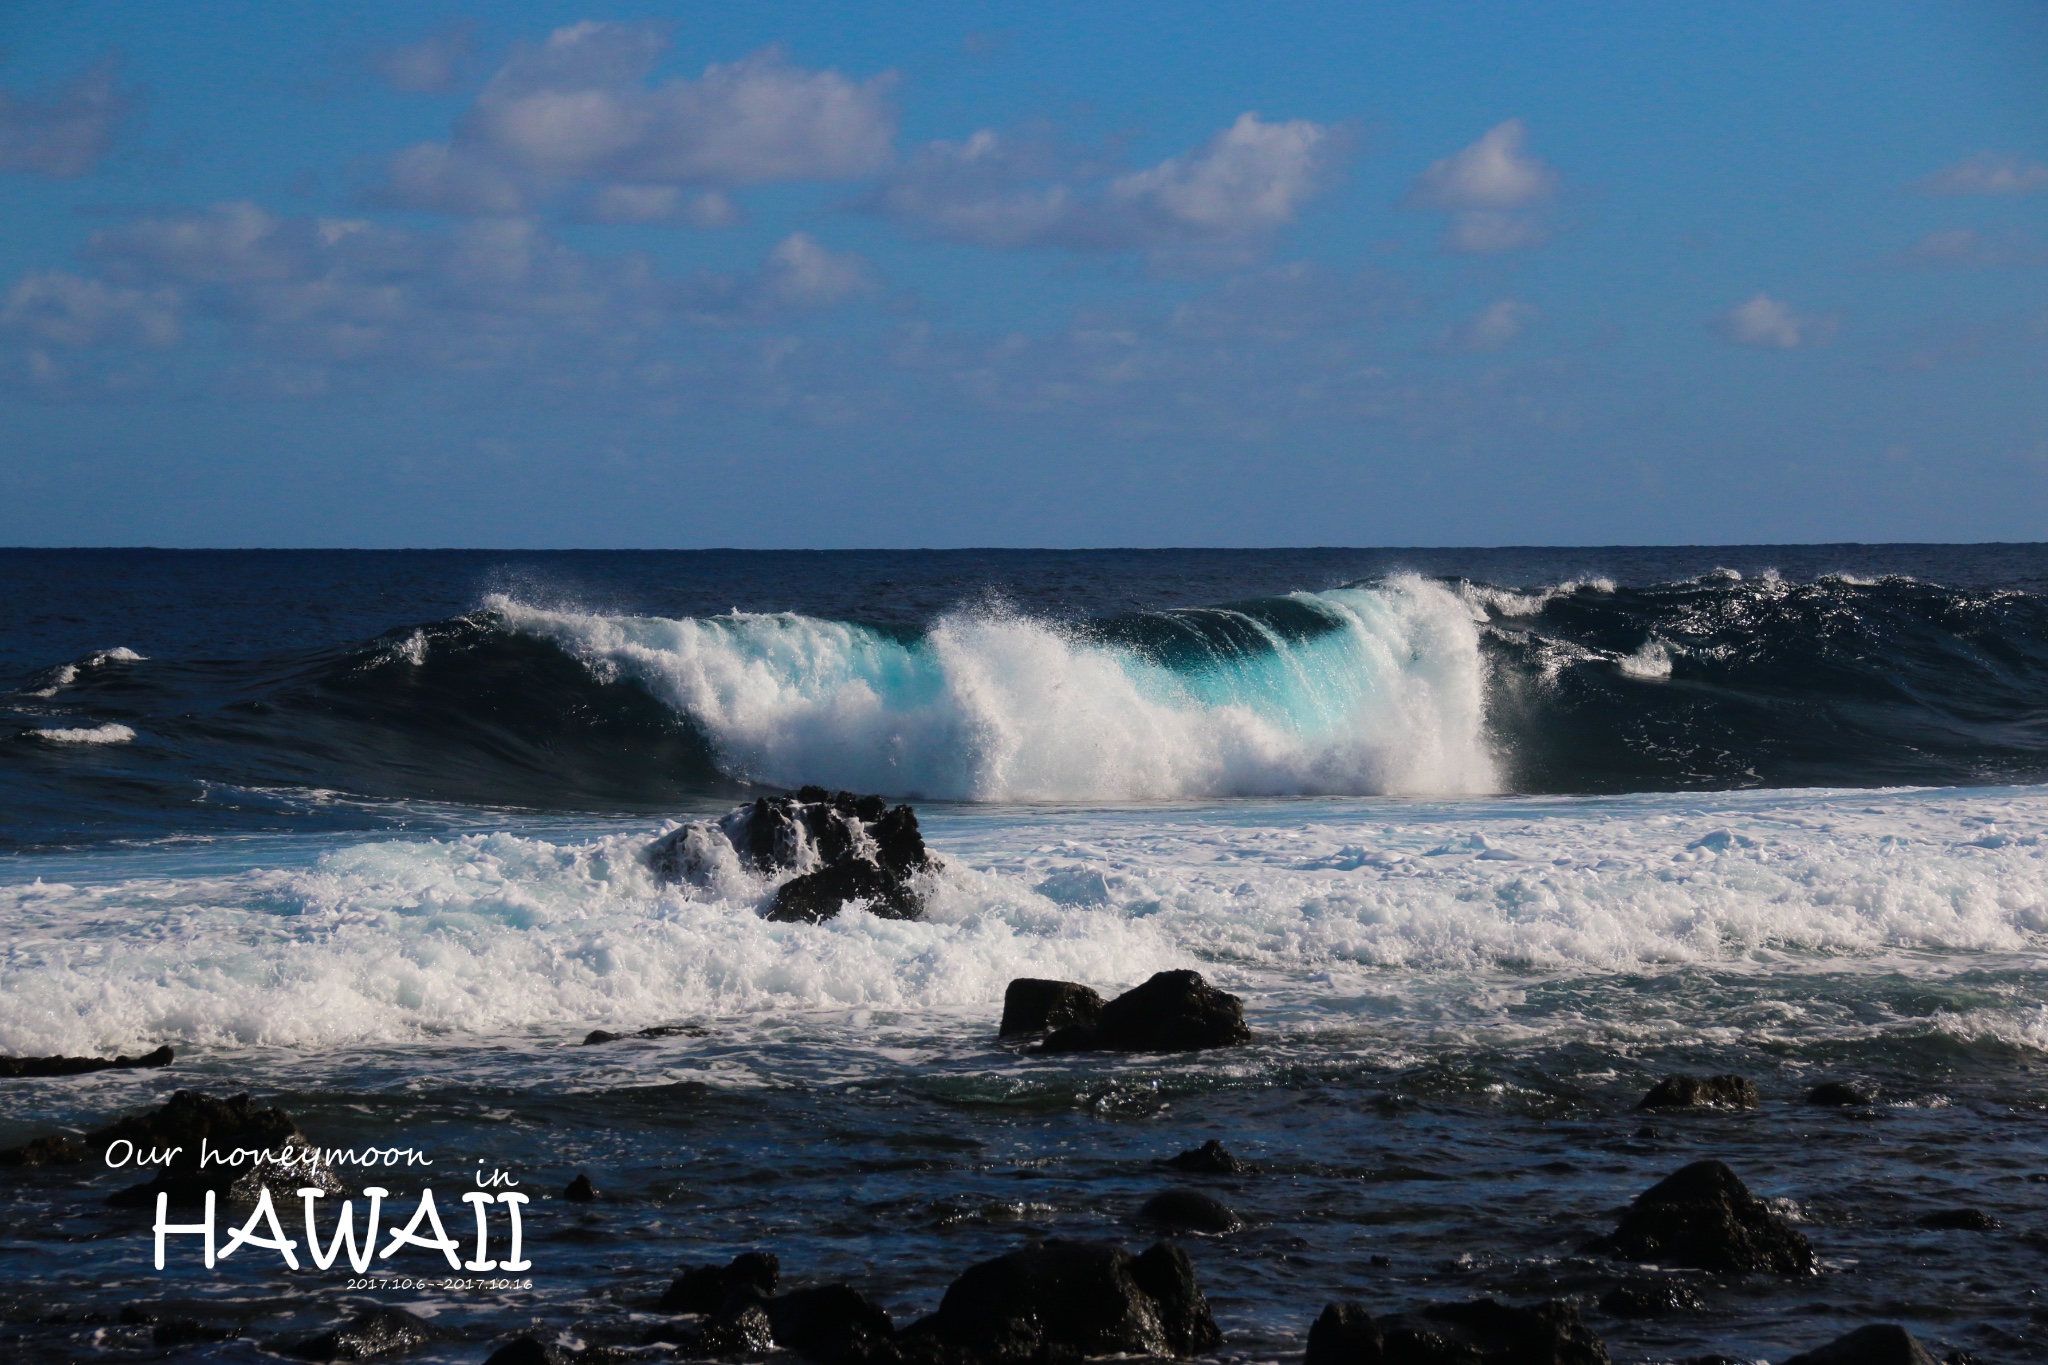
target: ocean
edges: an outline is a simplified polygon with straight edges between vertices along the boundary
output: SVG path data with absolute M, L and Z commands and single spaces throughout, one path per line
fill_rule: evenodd
M 105 1202 L 137 1176 L 104 1163 L 0 1169 L 0 1353 L 23 1362 L 155 1359 L 163 1323 L 196 1323 L 179 1360 L 260 1361 L 376 1302 L 409 1308 L 443 1332 L 405 1360 L 474 1363 L 522 1332 L 596 1358 L 666 1357 L 656 1299 L 681 1268 L 771 1250 L 790 1284 L 848 1283 L 907 1323 L 968 1266 L 1044 1236 L 1151 1243 L 1139 1206 L 1166 1187 L 1197 1187 L 1235 1210 L 1235 1231 L 1180 1234 L 1234 1361 L 1294 1360 L 1324 1303 L 1356 1298 L 1378 1314 L 1476 1298 L 1572 1300 L 1616 1361 L 1782 1360 L 1868 1322 L 1900 1322 L 1953 1361 L 2048 1361 L 2048 545 L 1262 551 L 526 552 L 0 551 L 0 1055 L 132 1055 L 169 1043 L 174 1065 L 0 1082 L 0 1147 L 91 1130 L 191 1090 L 279 1105 L 320 1143 L 427 1153 L 453 1237 L 474 1234 L 460 1195 L 488 1170 L 520 1183 L 528 1270 L 510 1282 L 455 1283 L 439 1254 L 404 1248 L 367 1280 L 248 1245 L 209 1268 L 184 1234 L 157 1268 L 150 1211 Z M 941 862 L 916 922 L 851 911 L 818 925 L 763 920 L 768 881 L 659 885 L 642 854 L 665 831 L 810 782 L 909 801 Z M 1006 983 L 1031 975 L 1119 991 L 1182 967 L 1241 997 L 1255 1043 L 1190 1054 L 1036 1054 L 995 1037 Z M 1817 1274 L 1784 1278 L 1625 1264 L 1590 1248 L 1638 1193 L 1691 1160 L 1720 1158 L 1813 1243 Z M 1762 1097 L 1748 1110 L 1638 1112 L 1645 1091 L 1675 1073 L 1744 1075 Z M 1683 1282 L 1700 1305 L 1657 1317 L 1618 1311 L 1609 1291 L 1644 1279 Z M 1258 1172 L 1192 1177 L 1157 1163 L 1216 1138 Z M 1873 1104 L 1807 1104 L 1820 1082 L 1854 1084 Z M 426 1173 L 382 1174 L 408 1216 Z M 561 1197 L 585 1173 L 598 1199 Z

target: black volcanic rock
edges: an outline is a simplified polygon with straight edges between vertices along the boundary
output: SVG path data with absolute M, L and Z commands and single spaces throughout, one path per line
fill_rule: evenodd
M 381 1305 L 365 1311 L 345 1325 L 287 1347 L 283 1354 L 295 1359 L 324 1362 L 378 1360 L 408 1352 L 437 1338 L 441 1334 L 425 1320 L 404 1310 Z
M 771 1326 L 773 1343 L 827 1365 L 858 1365 L 885 1353 L 894 1331 L 888 1313 L 845 1284 L 836 1284 L 798 1290 L 769 1300 L 762 1306 Z
M 174 1050 L 168 1045 L 163 1045 L 147 1053 L 137 1056 L 119 1055 L 111 1059 L 61 1056 L 29 1057 L 0 1057 L 0 1078 L 23 1077 L 56 1077 L 91 1073 L 110 1069 L 155 1068 L 171 1065 L 175 1058 Z
M 593 1202 L 599 1194 L 587 1173 L 580 1173 L 568 1183 L 563 1192 L 564 1199 L 571 1202 Z
M 1856 1329 L 1818 1348 L 1791 1357 L 1784 1365 L 1935 1365 L 1934 1357 L 1905 1327 L 1892 1324 L 1875 1324 Z
M 1982 1211 L 1966 1208 L 1959 1208 L 1939 1211 L 1925 1215 L 1916 1220 L 1916 1225 L 1924 1229 L 1985 1232 L 1998 1230 L 2003 1226 L 1998 1219 Z
M 1165 1159 L 1160 1163 L 1184 1172 L 1196 1174 L 1241 1174 L 1256 1173 L 1257 1167 L 1226 1150 L 1219 1140 L 1211 1139 L 1198 1148 L 1182 1152 L 1171 1158 Z
M 1209 985 L 1199 973 L 1189 970 L 1161 972 L 1103 1006 L 1097 1026 L 1072 1025 L 1052 1033 L 1041 1047 L 1047 1053 L 1086 1051 L 1187 1051 L 1243 1044 L 1252 1040 L 1239 999 Z
M 486 1360 L 484 1365 L 570 1365 L 574 1357 L 551 1344 L 544 1344 L 530 1336 L 521 1336 L 496 1349 Z
M 0 1166 L 28 1166 L 81 1164 L 90 1158 L 87 1149 L 76 1140 L 63 1135 L 45 1135 L 18 1146 L 0 1151 Z
M 1811 1088 L 1805 1097 L 1805 1102 L 1811 1105 L 1835 1107 L 1853 1107 L 1868 1106 L 1874 1102 L 1874 1095 L 1865 1089 L 1846 1082 L 1824 1082 Z
M 1610 1254 L 1640 1261 L 1654 1261 L 1712 1271 L 1732 1272 L 1766 1270 L 1785 1275 L 1812 1273 L 1814 1257 L 1806 1238 L 1756 1198 L 1728 1166 L 1714 1159 L 1691 1163 L 1639 1195 L 1605 1245 Z
M 1167 1229 L 1214 1233 L 1227 1233 L 1243 1226 L 1234 1211 L 1214 1198 L 1191 1190 L 1171 1189 L 1153 1196 L 1144 1203 L 1139 1212 L 1140 1221 Z
M 743 1253 L 722 1267 L 709 1265 L 692 1267 L 673 1280 L 657 1306 L 668 1312 L 717 1313 L 734 1294 L 747 1290 L 763 1298 L 773 1294 L 779 1281 L 780 1263 L 774 1254 L 756 1251 Z
M 898 1341 L 904 1359 L 1012 1362 L 1117 1354 L 1185 1357 L 1213 1350 L 1222 1341 L 1185 1253 L 1171 1244 L 1159 1243 L 1138 1257 L 1112 1244 L 1047 1239 L 969 1268 L 949 1287 L 937 1312 L 906 1329 Z
M 1609 1365 L 1605 1344 L 1582 1323 L 1574 1306 L 1558 1300 L 1520 1308 L 1488 1299 L 1458 1304 L 1436 1304 L 1412 1313 L 1388 1315 L 1375 1320 L 1357 1303 L 1328 1304 L 1311 1328 L 1305 1365 Z
M 1760 1098 L 1755 1084 L 1742 1077 L 1734 1075 L 1718 1075 L 1701 1078 L 1687 1075 L 1677 1075 L 1662 1079 L 1639 1103 L 1638 1110 L 1694 1108 L 1750 1109 L 1758 1107 Z
M 1310 1328 L 1303 1365 L 1381 1365 L 1385 1358 L 1385 1341 L 1369 1312 L 1358 1302 L 1328 1303 Z
M 1036 978 L 1016 978 L 1006 988 L 999 1035 L 1005 1038 L 1027 1036 L 1070 1027 L 1093 1028 L 1098 1025 L 1104 1003 L 1101 996 L 1090 987 L 1076 983 Z
M 657 839 L 644 854 L 659 884 L 709 885 L 721 858 L 732 857 L 757 875 L 798 874 L 778 887 L 763 915 L 772 920 L 812 923 L 831 918 L 850 903 L 865 902 L 872 913 L 888 918 L 915 919 L 922 913 L 912 877 L 940 865 L 925 847 L 914 811 L 908 805 L 889 808 L 881 798 L 806 786 L 793 797 L 761 798 L 714 821 L 691 822 Z

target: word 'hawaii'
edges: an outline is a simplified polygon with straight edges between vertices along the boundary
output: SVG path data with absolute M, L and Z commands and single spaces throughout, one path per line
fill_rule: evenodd
M 527 1195 L 507 1189 L 494 1195 L 477 1189 L 463 1194 L 461 1201 L 473 1205 L 476 1225 L 474 1256 L 465 1262 L 459 1258 L 460 1244 L 446 1233 L 431 1188 L 422 1188 L 418 1207 L 403 1228 L 393 1228 L 377 1259 L 389 1258 L 404 1245 L 442 1252 L 450 1269 L 523 1271 L 533 1263 L 523 1258 L 520 1206 L 530 1201 Z M 204 1235 L 205 1265 L 209 1269 L 244 1245 L 277 1250 L 287 1268 L 299 1269 L 298 1240 L 283 1233 L 268 1187 L 260 1189 L 253 1213 L 241 1228 L 230 1231 L 226 1245 L 216 1250 L 216 1192 L 205 1192 L 203 1221 L 177 1225 L 168 1222 L 168 1192 L 158 1193 L 155 1226 L 155 1269 L 166 1268 L 166 1238 L 175 1235 Z M 354 1233 L 354 1200 L 343 1200 L 334 1235 L 323 1249 L 316 1225 L 315 1204 L 326 1192 L 310 1187 L 295 1191 L 303 1200 L 307 1252 L 318 1269 L 331 1267 L 344 1248 L 358 1275 L 367 1272 L 377 1240 L 382 1201 L 391 1192 L 371 1185 L 361 1192 L 370 1199 L 366 1236 L 359 1244 Z M 503 1205 L 509 1218 L 509 1255 L 501 1261 L 489 1258 L 488 1205 Z

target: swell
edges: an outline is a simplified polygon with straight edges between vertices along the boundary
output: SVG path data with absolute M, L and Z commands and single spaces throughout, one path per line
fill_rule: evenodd
M 337 648 L 241 659 L 163 661 L 112 648 L 28 676 L 0 702 L 15 739 L 0 743 L 0 839 L 33 843 L 110 833 L 363 823 L 362 813 L 264 794 L 278 788 L 490 806 L 639 811 L 724 799 L 746 788 L 815 782 L 911 797 L 976 801 L 1105 801 L 1254 795 L 1556 793 L 1805 785 L 1973 784 L 2048 780 L 2048 609 L 2031 593 L 1953 589 L 1903 578 L 1793 582 L 1723 573 L 1644 588 L 1585 582 L 1530 593 L 1411 576 L 1214 607 L 1062 622 L 995 608 L 947 612 L 918 627 L 868 625 L 788 613 L 669 618 L 544 608 L 504 595 L 473 612 Z

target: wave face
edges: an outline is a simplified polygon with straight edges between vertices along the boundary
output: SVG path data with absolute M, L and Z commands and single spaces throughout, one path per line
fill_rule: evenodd
M 1486 616 L 1485 645 L 1494 662 L 1488 712 L 1515 789 L 1573 792 L 1814 785 L 1975 784 L 2048 780 L 2048 601 L 2020 591 L 1960 590 L 1895 576 L 1867 582 L 1835 575 L 1802 584 L 1723 571 L 1685 582 L 1632 589 L 1597 582 L 1520 595 L 1466 586 L 1464 595 Z
M 1077 629 L 995 610 L 948 614 L 914 635 L 784 613 L 675 621 L 547 611 L 496 598 L 488 608 L 512 632 L 552 643 L 606 681 L 630 677 L 698 727 L 727 775 L 766 785 L 816 784 L 929 798 L 977 801 L 1086 801 L 1258 795 L 1482 792 L 1496 784 L 1483 732 L 1485 688 L 1476 621 L 1463 601 L 1440 585 L 1404 577 L 1378 587 L 1305 594 L 1245 606 L 1120 617 Z

